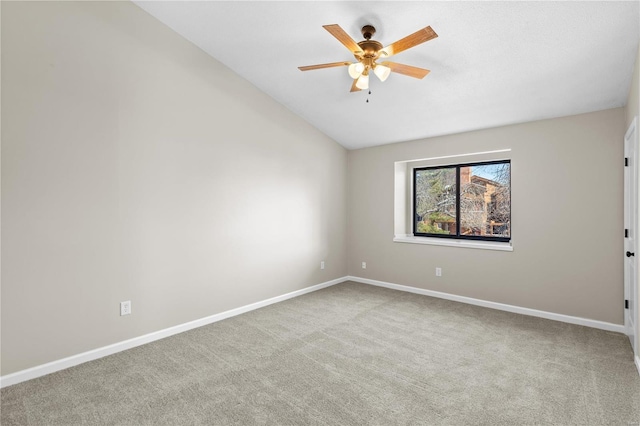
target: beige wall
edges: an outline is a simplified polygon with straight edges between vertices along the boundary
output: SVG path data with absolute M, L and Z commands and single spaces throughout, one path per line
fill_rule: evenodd
M 639 83 L 640 69 L 640 46 L 639 46 L 632 77 L 632 82 L 625 109 L 625 131 L 631 123 L 634 117 L 638 116 L 640 105 L 640 97 L 639 99 L 640 91 Z
M 599 112 L 352 151 L 348 154 L 349 198 L 348 270 L 350 275 L 514 305 L 619 324 L 623 323 L 623 265 L 621 232 L 623 220 L 623 162 L 624 110 L 620 108 Z M 465 248 L 394 243 L 394 162 L 511 148 L 512 172 L 512 207 L 513 253 Z M 435 277 L 435 267 L 443 267 L 443 277 Z M 361 269 L 361 261 L 367 261 L 367 270 Z
M 630 117 L 638 114 L 638 61 L 627 108 L 347 152 L 321 133 L 129 2 L 2 2 L 2 224 L 1 353 L 2 375 L 241 306 L 348 274 L 564 314 L 621 324 L 623 291 L 621 242 L 622 208 L 622 187 L 622 138 Z M 394 243 L 394 161 L 510 148 L 512 163 L 514 252 L 505 252 Z M 133 301 L 133 315 L 119 317 L 119 301 Z M 434 277 L 435 266 L 443 267 L 442 278 Z M 327 262 L 325 271 L 318 270 L 321 259 Z
M 346 275 L 346 150 L 134 5 L 127 2 L 2 2 L 2 375 L 231 309 Z M 119 317 L 119 301 L 132 300 L 132 316 Z M 320 271 L 320 260 L 326 260 L 326 270 Z
M 632 82 L 625 109 L 625 122 L 624 131 L 626 131 L 635 117 L 638 117 L 640 106 L 640 48 L 639 46 L 634 68 L 633 73 Z M 637 313 L 636 327 L 640 326 L 640 309 L 636 309 Z M 636 355 L 640 357 L 640 348 L 636 347 Z M 638 288 L 636 294 L 640 294 L 640 280 L 638 283 Z M 640 152 L 639 155 L 638 164 L 640 164 Z M 636 131 L 637 138 L 640 132 Z M 640 230 L 640 223 L 637 225 Z

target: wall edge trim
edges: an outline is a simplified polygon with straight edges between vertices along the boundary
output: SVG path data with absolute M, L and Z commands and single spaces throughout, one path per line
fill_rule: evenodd
M 13 373 L 0 377 L 0 388 L 6 387 L 43 376 L 113 354 L 162 339 L 167 337 L 210 324 L 286 300 L 329 287 L 346 281 L 350 281 L 438 298 L 520 314 L 532 316 L 624 334 L 625 328 L 621 325 L 527 308 L 478 299 L 430 290 L 353 276 L 345 276 L 339 278 L 314 285 L 298 290 L 212 315 L 206 317 L 126 340 Z M 640 375 L 640 357 L 635 356 L 634 362 Z
M 43 376 L 94 360 L 168 337 L 177 334 L 207 325 L 257 309 L 293 298 L 347 281 L 347 277 L 345 276 L 284 294 L 198 319 L 105 346 L 16 372 L 0 377 L 0 388 L 6 387 Z
M 543 318 L 572 324 L 585 326 L 598 329 L 625 334 L 625 326 L 601 321 L 544 311 L 512 305 L 478 299 L 425 289 L 386 282 L 353 276 L 347 276 L 348 280 L 361 283 L 407 292 L 439 298 L 494 309 L 525 315 Z

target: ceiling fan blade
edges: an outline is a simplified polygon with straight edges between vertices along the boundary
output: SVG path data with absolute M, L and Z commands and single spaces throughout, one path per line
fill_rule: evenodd
M 438 36 L 430 26 L 428 26 L 406 37 L 395 42 L 381 50 L 381 56 L 386 57 L 394 55 L 420 44 L 435 38 Z
M 339 25 L 335 24 L 325 25 L 322 27 L 324 28 L 353 53 L 363 53 L 361 48 Z
M 335 67 L 343 66 L 347 66 L 351 64 L 351 62 L 346 62 L 342 61 L 344 62 L 338 62 L 321 64 L 306 66 L 297 67 L 302 71 L 305 71 L 319 69 Z
M 388 61 L 386 61 L 381 63 L 381 65 L 384 65 L 390 68 L 392 72 L 394 72 L 416 78 L 421 79 L 431 72 L 429 70 L 420 68 Z
M 350 92 L 354 92 L 362 90 L 356 86 L 357 80 L 358 79 L 354 79 L 351 87 Z

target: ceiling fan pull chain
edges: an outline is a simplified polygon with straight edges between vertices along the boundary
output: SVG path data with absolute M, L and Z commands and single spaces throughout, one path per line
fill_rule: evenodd
M 371 95 L 371 90 L 369 90 L 368 93 L 368 95 Z M 369 99 L 367 97 L 366 103 L 369 103 Z

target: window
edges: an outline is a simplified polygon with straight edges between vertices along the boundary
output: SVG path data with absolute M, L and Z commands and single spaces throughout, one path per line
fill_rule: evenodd
M 511 209 L 510 160 L 448 166 L 416 168 L 413 171 L 413 198 L 414 218 L 413 231 L 416 236 L 508 242 L 511 238 Z

